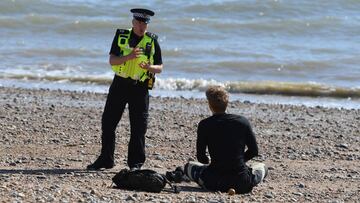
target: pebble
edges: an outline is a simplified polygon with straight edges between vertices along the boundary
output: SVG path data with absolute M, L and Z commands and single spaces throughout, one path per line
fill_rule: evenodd
M 271 193 L 265 193 L 264 195 L 265 197 L 270 199 L 274 198 L 273 194 Z
M 90 192 L 90 194 L 96 195 L 97 193 L 95 189 L 91 189 Z
M 22 194 L 17 192 L 18 191 L 13 191 L 12 193 L 11 191 L 11 196 L 14 197 L 21 197 Z
M 160 155 L 156 155 L 155 160 L 166 161 L 166 158 Z
M 346 144 L 343 143 L 335 145 L 335 147 L 347 149 L 350 147 Z
M 130 195 L 126 197 L 128 198 L 124 199 L 127 201 L 136 201 L 138 200 L 134 197 Z
M 303 196 L 303 194 L 299 192 L 293 192 L 294 195 L 299 196 Z
M 44 175 L 40 175 L 36 176 L 37 179 L 44 180 L 48 178 Z
M 298 186 L 300 188 L 305 188 L 305 184 L 301 183 L 299 183 Z

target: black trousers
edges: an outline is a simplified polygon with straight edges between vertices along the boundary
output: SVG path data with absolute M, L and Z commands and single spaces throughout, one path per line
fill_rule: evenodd
M 101 156 L 107 161 L 114 162 L 115 138 L 115 131 L 124 111 L 126 104 L 128 104 L 130 123 L 131 135 L 128 147 L 128 156 L 127 162 L 129 167 L 141 167 L 145 160 L 145 135 L 147 128 L 149 101 L 149 95 L 147 87 L 143 84 L 130 79 L 126 79 L 115 75 L 112 83 L 110 87 L 102 118 L 102 143 Z
M 188 162 L 184 167 L 184 172 L 190 180 L 197 182 L 199 186 L 212 191 L 216 191 L 227 192 L 231 188 L 235 189 L 238 194 L 242 194 L 251 192 L 253 187 L 263 180 L 261 178 L 262 175 L 258 173 L 252 173 L 252 168 L 246 167 L 242 172 L 230 174 L 230 173 L 225 174 L 221 174 L 216 171 L 212 169 L 207 165 L 196 162 Z

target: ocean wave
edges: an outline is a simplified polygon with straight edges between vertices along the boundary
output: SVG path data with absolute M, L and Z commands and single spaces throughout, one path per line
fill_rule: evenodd
M 315 83 L 311 82 L 301 83 L 284 82 L 272 81 L 253 81 L 249 82 L 235 81 L 231 81 L 221 82 L 213 80 L 209 80 L 197 79 L 193 80 L 187 79 L 171 79 L 166 79 L 157 81 L 156 87 L 167 90 L 194 90 L 203 91 L 210 85 L 217 85 L 225 87 L 230 93 L 240 93 L 263 94 L 272 94 L 292 96 L 321 96 L 346 98 L 350 97 L 359 98 L 360 96 L 360 88 L 336 87 L 323 84 Z
M 56 75 L 46 75 L 20 74 L 4 74 L 0 76 L 0 78 L 5 79 L 29 80 L 46 81 L 50 81 L 57 82 L 61 81 L 61 82 L 82 83 L 90 83 L 102 85 L 111 83 L 112 78 L 101 76 L 78 76 L 80 77 L 75 76 L 71 76 L 63 75 L 64 76 Z
M 223 86 L 231 93 L 246 93 L 253 94 L 274 95 L 297 96 L 325 97 L 346 98 L 360 98 L 360 87 L 355 87 L 351 88 L 347 87 L 339 87 L 311 82 L 302 82 L 295 83 L 291 82 L 271 81 L 228 81 L 222 82 L 214 80 L 177 78 L 157 78 L 155 84 L 155 89 L 175 91 L 205 91 L 209 86 L 214 85 Z M 23 74 L 3 74 L 0 78 L 5 79 L 32 80 L 38 80 L 59 82 L 60 81 L 64 82 L 77 83 L 105 85 L 109 85 L 112 80 L 112 76 L 84 76 L 80 77 L 70 76 L 39 75 Z

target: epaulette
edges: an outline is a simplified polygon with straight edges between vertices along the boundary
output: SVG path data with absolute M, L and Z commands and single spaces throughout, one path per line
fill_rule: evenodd
M 117 29 L 117 32 L 120 34 L 128 34 L 131 32 L 129 30 L 125 29 Z
M 146 35 L 150 37 L 155 40 L 159 39 L 157 38 L 159 37 L 155 34 L 150 32 L 146 32 Z

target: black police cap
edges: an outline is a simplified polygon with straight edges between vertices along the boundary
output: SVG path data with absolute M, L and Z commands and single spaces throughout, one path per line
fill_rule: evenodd
M 135 8 L 130 10 L 131 12 L 132 14 L 133 12 L 133 17 L 137 20 L 147 23 L 151 22 L 150 21 L 150 16 L 154 16 L 155 13 L 153 11 L 146 9 L 139 8 Z

